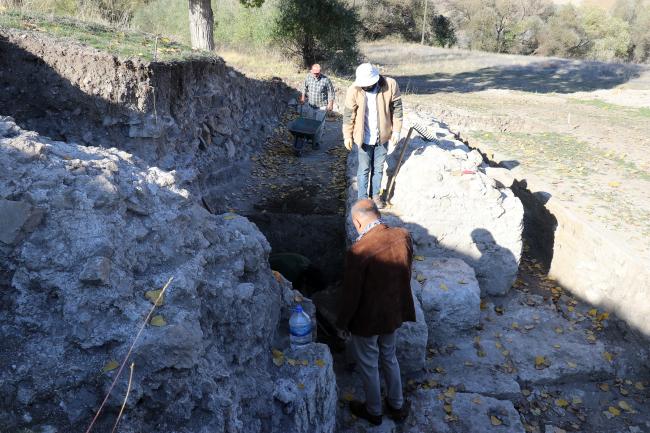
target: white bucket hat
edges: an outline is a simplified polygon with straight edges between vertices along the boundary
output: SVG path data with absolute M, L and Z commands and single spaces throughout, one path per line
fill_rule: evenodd
M 379 74 L 377 70 L 372 67 L 370 63 L 362 63 L 356 70 L 356 79 L 353 86 L 361 87 L 365 87 L 372 86 L 379 81 Z

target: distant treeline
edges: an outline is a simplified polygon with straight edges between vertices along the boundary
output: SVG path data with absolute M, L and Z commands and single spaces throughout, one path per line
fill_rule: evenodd
M 358 53 L 357 41 L 391 40 L 504 53 L 611 61 L 650 62 L 650 4 L 641 0 L 617 0 L 609 11 L 594 5 L 556 5 L 550 0 L 450 0 L 436 1 L 437 9 L 431 0 L 266 0 L 259 9 L 243 7 L 239 0 L 212 0 L 215 22 L 215 44 L 248 51 L 283 45 L 288 47 L 287 53 L 306 52 L 304 63 L 334 53 L 339 56 L 348 50 L 350 55 L 341 56 L 347 62 Z M 168 36 L 189 44 L 188 0 L 0 0 L 0 4 L 27 10 L 66 15 L 85 20 L 108 22 Z M 302 27 L 298 33 L 292 30 L 291 21 Z M 295 43 L 310 37 L 312 42 Z M 426 22 L 424 17 L 425 1 L 427 9 Z

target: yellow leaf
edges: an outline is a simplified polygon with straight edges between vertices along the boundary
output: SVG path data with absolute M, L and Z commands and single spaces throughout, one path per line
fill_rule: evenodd
M 437 262 L 432 262 L 432 265 L 437 266 L 440 264 Z
M 287 361 L 291 366 L 295 366 L 296 365 L 296 361 L 295 360 L 290 358 L 286 358 Z
M 304 385 L 300 382 L 299 383 L 298 381 L 297 386 L 299 389 L 304 389 Z
M 414 255 L 413 259 L 418 261 L 422 261 L 424 260 L 424 256 L 422 255 Z
M 273 353 L 274 358 L 279 358 L 283 356 L 284 354 L 283 352 L 276 350 L 272 350 L 272 355 Z
M 479 337 L 477 336 L 476 335 L 473 339 L 474 342 L 479 342 L 483 340 Z
M 639 390 L 643 390 L 645 389 L 641 382 L 637 382 L 635 385 L 635 388 Z
M 355 414 L 351 413 L 351 417 L 355 420 L 358 418 Z
M 626 385 L 631 385 L 634 383 L 631 381 L 626 379 L 625 382 Z
M 152 303 L 154 303 L 158 306 L 164 305 L 163 304 L 163 297 L 160 296 L 162 290 L 157 290 L 155 291 L 147 291 L 145 294 L 145 299 L 149 299 Z
M 444 368 L 442 367 L 437 367 L 436 370 L 437 371 L 441 373 L 444 372 Z
M 463 279 L 459 281 L 459 284 L 469 284 Z
M 583 401 L 579 398 L 573 398 L 572 400 L 572 404 L 575 405 L 583 403 L 581 402 Z
M 609 186 L 616 187 L 620 186 L 618 185 L 620 184 L 616 182 L 614 183 L 609 183 Z
M 473 366 L 474 364 L 470 361 L 466 361 L 464 364 L 467 366 Z
M 609 360 L 613 359 L 612 358 L 612 357 L 609 353 L 605 353 L 604 356 Z
M 273 360 L 272 360 L 275 365 L 279 367 L 283 365 L 284 361 L 284 357 L 282 356 L 278 357 L 274 357 Z
M 598 386 L 601 390 L 605 392 L 609 392 L 610 390 L 610 389 L 609 385 L 605 383 L 606 384 L 599 384 Z
M 105 372 L 114 370 L 119 367 L 120 364 L 114 359 L 110 361 L 103 367 L 103 371 Z
M 597 315 L 597 309 L 593 309 L 589 311 L 588 310 L 588 314 L 593 317 L 596 317 Z
M 301 302 L 304 300 L 298 296 L 297 296 L 294 298 L 296 302 Z
M 497 348 L 502 348 L 502 346 L 498 343 L 494 343 Z
M 632 408 L 629 405 L 626 401 L 620 401 L 619 403 L 619 407 L 630 412 L 633 412 Z
M 229 216 L 224 216 L 224 219 L 230 220 L 235 218 L 237 216 L 235 215 L 227 215 Z
M 170 42 L 169 39 L 165 38 L 160 39 L 165 43 L 169 43 Z
M 438 396 L 439 400 L 442 401 L 444 400 L 444 396 L 440 395 L 442 396 Z
M 551 281 L 555 281 L 557 279 L 554 277 L 547 277 L 547 279 Z
M 563 330 L 559 328 L 556 328 L 556 332 L 559 333 L 563 333 Z
M 490 419 L 492 425 L 495 426 L 501 425 L 502 423 L 499 419 L 494 416 L 491 416 Z
M 61 158 L 65 160 L 71 160 L 73 159 L 69 156 L 65 155 L 61 155 Z
M 164 326 L 168 324 L 163 320 L 162 316 L 159 315 L 152 318 L 150 324 L 154 326 Z
M 538 315 L 532 315 L 532 318 L 535 320 L 539 320 L 540 318 L 540 316 Z
M 426 281 L 427 277 L 423 276 L 425 275 L 418 274 L 416 277 L 416 280 L 421 283 L 424 283 L 422 282 Z
M 497 338 L 500 338 L 500 334 L 495 334 L 493 335 Z
M 353 400 L 354 398 L 354 394 L 347 393 L 343 395 L 343 398 L 348 402 Z
M 536 357 L 535 360 L 536 364 L 539 365 L 543 363 L 545 359 L 542 357 Z
M 338 406 L 340 407 L 344 407 L 345 405 L 343 402 L 339 401 L 338 402 Z
M 296 361 L 296 364 L 306 366 L 308 366 L 308 362 L 307 360 L 303 360 L 301 361 Z
M 486 357 L 486 352 L 482 349 L 478 349 L 477 351 L 477 355 L 480 357 Z
M 612 406 L 609 407 L 609 412 L 610 412 L 616 416 L 620 415 L 621 411 L 617 409 Z
M 597 319 L 600 321 L 608 319 L 610 315 L 610 313 L 601 313 L 603 314 L 599 315 Z
M 504 356 L 508 356 L 509 354 L 509 350 L 505 350 L 501 352 Z
M 554 344 L 554 348 L 560 348 L 561 346 L 556 344 L 555 346 Z
M 259 159 L 255 157 L 251 157 L 251 160 L 254 161 L 258 161 Z
M 320 367 L 323 367 L 325 365 L 323 361 L 322 360 L 318 360 L 314 363 Z
M 511 326 L 516 329 L 520 327 L 515 323 L 514 322 Z
M 577 367 L 577 364 L 571 362 L 567 362 L 568 366 L 572 368 Z
M 478 404 L 482 404 L 482 400 L 480 398 L 476 398 L 472 400 L 473 402 Z
M 444 408 L 445 412 L 450 413 L 453 409 L 454 408 L 450 405 L 445 405 L 444 407 L 443 405 L 443 410 Z
M 449 290 L 447 286 L 446 285 L 442 285 L 439 287 L 443 290 L 447 291 Z
M 558 406 L 563 407 L 567 406 L 569 403 L 563 399 L 562 398 L 558 398 L 557 403 Z

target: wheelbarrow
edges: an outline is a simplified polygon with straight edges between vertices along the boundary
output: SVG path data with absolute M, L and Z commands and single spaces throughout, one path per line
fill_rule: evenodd
M 295 157 L 300 157 L 304 148 L 306 145 L 308 140 L 311 140 L 312 149 L 317 150 L 315 141 L 318 130 L 325 121 L 329 110 L 326 110 L 324 115 L 322 121 L 319 121 L 302 117 L 302 106 L 301 104 L 300 112 L 300 116 L 292 121 L 287 127 L 288 129 L 294 137 L 293 147 L 295 152 Z

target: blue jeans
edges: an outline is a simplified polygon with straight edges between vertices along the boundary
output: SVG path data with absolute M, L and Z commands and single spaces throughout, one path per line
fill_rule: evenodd
M 359 164 L 357 175 L 358 197 L 359 200 L 368 198 L 368 189 L 371 193 L 371 198 L 380 194 L 381 183 L 383 174 L 383 169 L 388 149 L 388 141 L 382 144 L 373 146 L 366 144 L 360 145 L 358 154 Z M 370 179 L 370 188 L 368 188 L 368 183 Z

